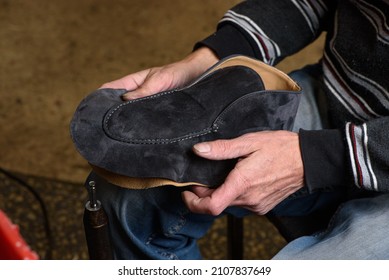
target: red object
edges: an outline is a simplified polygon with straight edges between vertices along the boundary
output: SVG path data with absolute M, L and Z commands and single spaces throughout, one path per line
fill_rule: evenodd
M 5 213 L 0 210 L 0 260 L 35 260 L 39 259 L 38 255 L 33 251 L 32 251 L 23 238 L 20 234 L 18 226 L 12 223 Z

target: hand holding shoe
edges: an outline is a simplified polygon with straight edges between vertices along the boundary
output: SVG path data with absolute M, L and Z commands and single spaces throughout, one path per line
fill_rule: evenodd
M 106 83 L 101 86 L 101 88 L 126 89 L 128 92 L 121 97 L 125 100 L 132 100 L 175 88 L 182 87 L 200 75 L 207 69 L 218 61 L 217 57 L 210 49 L 203 47 L 190 54 L 184 59 L 180 61 L 160 67 L 155 67 L 137 72 L 126 76 L 117 80 Z
M 219 160 L 235 158 L 240 159 L 221 186 L 215 189 L 205 188 L 199 186 L 183 193 L 183 198 L 189 209 L 194 212 L 218 215 L 229 206 L 241 206 L 261 215 L 265 214 L 288 196 L 302 187 L 304 172 L 299 146 L 298 134 L 287 131 L 264 131 L 249 134 L 230 140 L 218 140 L 194 145 L 194 152 L 201 157 L 213 160 Z
M 243 151 L 237 155 L 221 154 L 227 160 L 213 160 L 215 155 L 213 149 L 209 160 L 205 152 L 203 157 L 194 155 L 192 148 L 195 144 L 222 139 L 237 139 L 227 143 L 244 142 L 253 137 L 238 137 L 260 131 L 271 131 L 288 130 L 292 128 L 300 97 L 301 88 L 283 72 L 262 62 L 249 57 L 237 55 L 225 58 L 213 65 L 188 85 L 137 99 L 124 102 L 122 97 L 128 90 L 132 84 L 141 83 L 134 75 L 127 79 L 112 83 L 123 89 L 103 88 L 91 93 L 80 102 L 71 122 L 71 135 L 77 149 L 97 173 L 113 184 L 132 189 L 140 189 L 170 185 L 179 187 L 191 185 L 200 185 L 212 188 L 223 184 L 240 157 L 245 157 L 237 166 L 250 161 L 255 150 Z M 187 72 L 193 74 L 210 62 L 212 58 L 196 57 L 200 50 L 182 61 L 159 69 L 147 80 L 157 87 L 157 76 L 180 68 L 197 70 Z M 188 81 L 188 76 L 183 71 L 171 81 Z M 139 90 L 147 88 L 145 81 L 128 95 L 134 97 Z M 250 143 L 248 148 L 254 147 L 263 137 L 259 137 Z M 270 143 L 264 143 L 268 152 L 279 148 L 274 145 L 266 146 Z M 221 203 L 218 207 L 227 207 L 232 200 Z M 143 94 L 153 94 L 149 91 Z

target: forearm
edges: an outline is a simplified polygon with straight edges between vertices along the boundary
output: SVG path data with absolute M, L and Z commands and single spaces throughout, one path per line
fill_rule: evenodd
M 217 56 L 210 48 L 204 46 L 195 50 L 180 62 L 184 64 L 186 69 L 190 69 L 190 76 L 189 80 L 193 79 L 199 76 L 203 73 L 209 68 L 216 63 L 219 59 Z

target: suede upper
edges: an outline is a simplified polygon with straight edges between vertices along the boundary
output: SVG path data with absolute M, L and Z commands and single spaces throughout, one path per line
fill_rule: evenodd
M 222 183 L 229 172 L 234 166 L 236 160 L 213 161 L 198 157 L 192 151 L 193 145 L 199 142 L 233 138 L 246 133 L 263 130 L 288 130 L 292 127 L 299 100 L 299 90 L 287 88 L 283 90 L 266 90 L 259 74 L 251 68 L 243 65 L 219 67 L 212 68 L 194 82 L 185 88 L 168 91 L 142 98 L 124 102 L 120 97 L 126 90 L 100 89 L 85 98 L 78 107 L 71 123 L 71 134 L 77 149 L 86 160 L 93 165 L 113 173 L 128 177 L 145 178 L 162 178 L 181 183 L 190 182 L 211 186 L 216 186 Z

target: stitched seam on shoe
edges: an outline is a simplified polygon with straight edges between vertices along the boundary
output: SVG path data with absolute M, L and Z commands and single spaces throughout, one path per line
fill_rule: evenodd
M 148 145 L 159 144 L 169 144 L 183 141 L 202 136 L 209 134 L 213 132 L 217 132 L 219 127 L 215 124 L 211 127 L 205 129 L 195 133 L 176 138 L 166 139 L 161 139 L 157 138 L 153 139 L 127 139 L 123 137 L 111 137 L 117 140 L 131 144 L 144 144 Z
M 122 107 L 138 102 L 150 99 L 154 99 L 155 98 L 173 93 L 178 91 L 178 89 L 174 89 L 174 90 L 163 92 L 149 96 L 144 97 L 142 98 L 131 100 L 128 101 L 119 105 L 110 112 L 105 119 L 104 124 L 105 128 L 108 129 L 107 124 L 108 126 L 108 122 L 114 113 Z
M 138 139 L 128 139 L 124 137 L 113 136 L 108 127 L 108 123 L 111 118 L 116 111 L 125 106 L 131 104 L 145 100 L 151 99 L 170 94 L 177 92 L 180 89 L 174 89 L 174 90 L 163 92 L 153 95 L 142 98 L 137 99 L 128 101 L 119 105 L 110 112 L 105 119 L 104 124 L 104 129 L 108 135 L 110 137 L 116 140 L 124 142 L 131 144 L 169 144 L 187 140 L 197 137 L 206 135 L 212 132 L 217 132 L 218 128 L 217 124 L 213 124 L 212 127 L 206 128 L 197 132 L 196 132 L 179 137 L 175 138 L 160 138 Z

